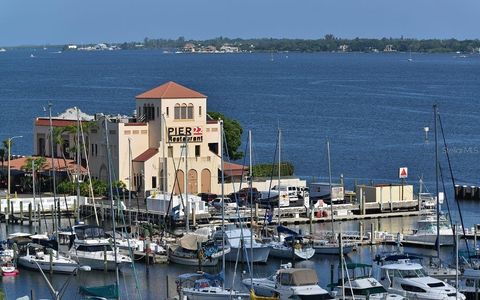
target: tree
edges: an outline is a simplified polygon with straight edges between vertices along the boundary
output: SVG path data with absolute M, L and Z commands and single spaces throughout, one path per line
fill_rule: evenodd
M 212 118 L 216 120 L 223 120 L 224 127 L 224 131 L 228 155 L 232 160 L 236 160 L 240 159 L 244 157 L 244 153 L 238 150 L 241 144 L 241 138 L 243 131 L 241 125 L 237 120 L 231 119 L 218 112 L 208 112 L 208 115 Z
M 278 164 L 257 164 L 252 167 L 252 172 L 254 177 L 274 177 L 278 175 Z M 294 173 L 294 167 L 292 163 L 290 162 L 283 161 L 282 163 L 281 161 L 281 176 L 292 176 Z
M 25 171 L 26 172 L 32 172 L 32 162 L 33 164 L 36 172 L 38 172 L 45 169 L 47 165 L 47 162 L 45 157 L 38 157 L 34 158 L 32 157 L 28 157 L 25 162 L 24 165 L 21 166 L 21 170 Z

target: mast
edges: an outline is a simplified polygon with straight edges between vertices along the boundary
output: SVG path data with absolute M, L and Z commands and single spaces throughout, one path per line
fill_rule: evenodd
M 440 206 L 439 191 L 438 170 L 438 150 L 437 129 L 437 116 L 438 112 L 437 105 L 435 104 L 433 105 L 434 115 L 434 119 L 435 147 L 435 171 L 436 193 L 436 199 L 437 227 L 436 246 L 437 256 L 439 260 L 440 258 L 440 222 L 439 218 L 440 214 Z
M 112 169 L 110 152 L 110 148 L 108 136 L 107 118 L 106 115 L 104 121 L 105 133 L 106 151 L 108 166 L 108 178 L 110 197 L 110 207 L 112 220 L 113 240 L 113 246 L 115 262 L 116 268 L 115 267 L 116 277 L 116 288 L 119 289 L 119 274 L 117 254 L 116 233 L 115 215 L 113 203 L 113 193 Z
M 51 159 L 52 169 L 53 187 L 54 203 L 57 207 L 58 217 L 56 225 L 56 239 L 58 243 L 59 241 L 59 229 L 61 220 L 60 217 L 60 199 L 56 200 L 57 199 L 56 194 L 56 177 L 54 159 L 54 140 L 53 131 L 52 114 L 51 110 L 52 106 L 51 102 L 48 103 L 49 111 L 49 120 L 51 139 L 50 141 L 51 145 Z M 51 219 L 53 220 L 54 228 L 55 230 L 55 216 Z M 58 250 L 56 254 L 57 259 L 59 255 L 59 251 Z
M 332 225 L 332 235 L 335 239 L 334 220 L 333 202 L 332 191 L 332 180 L 331 167 L 330 148 L 330 143 L 328 139 L 327 140 L 326 144 L 327 146 L 327 154 L 328 164 L 329 180 L 330 200 L 331 223 Z
M 251 217 L 250 226 L 251 230 L 250 241 L 251 245 L 250 250 L 250 260 L 251 266 L 250 270 L 251 274 L 250 278 L 251 280 L 251 287 L 253 287 L 253 220 L 254 222 L 253 213 L 253 178 L 252 157 L 252 139 L 251 130 L 249 130 L 248 133 L 249 143 L 248 141 L 249 149 L 249 177 L 250 199 L 250 211 Z
M 131 198 L 132 182 L 132 162 L 131 143 L 131 138 L 128 138 L 128 151 L 129 149 L 128 156 L 129 165 L 128 170 L 129 185 L 128 200 L 129 214 L 129 218 L 130 226 L 132 225 L 131 212 Z
M 166 199 L 167 181 L 167 162 L 165 152 L 166 143 L 165 138 L 166 138 L 165 115 L 166 114 L 162 113 L 161 129 L 162 149 L 162 170 L 163 174 L 162 178 L 163 192 L 163 197 L 164 201 Z
M 224 173 L 224 164 L 223 145 L 224 139 L 223 124 L 223 120 L 220 120 L 220 146 L 221 168 L 221 184 L 222 206 L 222 224 L 221 222 L 222 230 L 222 271 L 224 274 L 226 265 L 225 260 L 225 215 L 224 194 L 224 180 L 225 182 Z M 224 281 L 226 280 L 222 280 L 222 288 L 225 289 L 225 286 Z
M 188 186 L 188 138 L 185 134 L 185 172 L 184 177 L 185 181 L 184 188 L 186 204 L 186 210 L 185 214 L 186 220 L 186 232 L 188 233 L 190 230 L 189 218 L 190 212 L 190 204 L 189 202 L 187 190 Z
M 32 180 L 33 198 L 33 208 L 34 218 L 36 221 L 36 194 L 35 187 L 36 189 L 35 182 L 35 160 L 32 156 Z M 34 222 L 34 230 L 36 234 L 37 232 L 37 226 L 38 224 Z
M 75 205 L 76 212 L 76 216 L 77 223 L 80 219 L 79 207 L 80 203 L 80 165 L 81 161 L 80 154 L 80 145 L 81 147 L 80 140 L 80 124 L 79 111 L 77 107 L 75 107 L 77 115 L 77 147 L 76 151 L 77 159 L 77 165 L 76 169 L 77 173 L 76 182 L 77 186 L 77 190 L 76 207 Z
M 280 224 L 280 201 L 281 193 L 280 189 L 281 179 L 281 130 L 282 129 L 278 128 L 278 217 L 278 227 Z

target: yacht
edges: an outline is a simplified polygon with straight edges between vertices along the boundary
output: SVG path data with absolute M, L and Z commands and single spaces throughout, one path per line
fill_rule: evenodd
M 289 264 L 283 265 L 281 267 L 277 272 L 269 277 L 263 278 L 247 278 L 242 280 L 242 283 L 250 289 L 253 289 L 256 295 L 270 297 L 277 295 L 280 300 L 293 299 L 311 300 L 334 299 L 327 291 L 319 286 L 317 274 L 314 270 L 306 268 L 292 268 L 290 262 Z
M 296 259 L 307 260 L 313 257 L 315 253 L 315 251 L 310 243 L 306 242 L 306 241 L 301 234 L 295 231 L 283 226 L 277 226 L 277 230 L 279 234 L 279 240 L 273 240 L 268 243 L 271 249 L 270 252 L 270 256 L 287 259 Z
M 339 299 L 357 299 L 361 300 L 365 299 L 376 300 L 388 300 L 386 299 L 397 300 L 406 299 L 404 296 L 388 293 L 384 287 L 373 277 L 371 275 L 372 266 L 367 264 L 350 263 L 346 265 L 348 273 L 348 282 L 346 276 L 343 285 L 341 280 L 336 284 L 336 288 L 334 292 L 335 297 Z
M 117 247 L 113 248 L 109 240 L 106 236 L 102 228 L 97 226 L 81 225 L 73 226 L 75 240 L 71 243 L 70 254 L 82 265 L 87 265 L 96 270 L 107 270 L 112 271 L 116 269 L 117 265 L 120 268 L 127 264 L 131 264 L 132 261 L 130 257 L 119 252 Z
M 392 263 L 386 264 L 381 267 L 381 277 L 380 281 L 384 288 L 390 293 L 398 294 L 407 298 L 408 299 L 434 299 L 451 300 L 455 299 L 466 300 L 465 296 L 459 292 L 452 286 L 447 283 L 429 276 L 427 274 L 420 263 L 414 263 L 407 259 L 401 259 Z
M 220 300 L 249 299 L 250 297 L 249 293 L 244 293 L 231 289 L 223 288 L 223 277 L 220 275 L 212 275 L 202 272 L 192 273 L 183 274 L 177 277 L 176 282 L 180 295 L 181 300 L 185 295 L 188 300 Z
M 436 242 L 437 236 L 437 216 L 426 216 L 417 222 L 417 227 L 414 231 L 414 235 L 404 235 L 403 240 L 409 243 L 416 243 L 428 246 L 434 247 Z M 439 234 L 439 240 L 440 246 L 450 246 L 454 245 L 454 236 L 452 227 L 448 219 L 443 215 L 439 215 L 439 223 L 440 227 Z
M 254 263 L 266 263 L 268 259 L 271 249 L 267 244 L 259 243 L 254 238 L 252 244 L 251 239 L 252 233 L 250 229 L 245 227 L 239 228 L 231 226 L 226 228 L 224 233 L 225 243 L 232 250 L 224 256 L 226 260 L 236 262 L 238 256 L 240 262 L 250 262 L 252 259 Z M 213 234 L 217 244 L 222 244 L 222 229 Z M 252 257 L 252 252 L 253 254 L 253 260 Z
M 37 269 L 40 268 L 44 271 L 52 272 L 57 273 L 73 273 L 79 266 L 77 262 L 71 258 L 63 255 L 52 249 L 46 249 L 49 251 L 46 253 L 45 248 L 39 244 L 29 243 L 26 249 L 26 254 L 18 257 L 18 265 L 24 268 L 35 270 L 39 270 Z

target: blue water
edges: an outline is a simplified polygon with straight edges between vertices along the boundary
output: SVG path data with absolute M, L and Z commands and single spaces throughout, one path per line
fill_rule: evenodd
M 240 121 L 245 130 L 251 129 L 253 133 L 254 162 L 272 162 L 278 126 L 282 131 L 282 157 L 295 163 L 296 175 L 309 179 L 325 179 L 327 172 L 325 142 L 327 137 L 331 142 L 333 176 L 337 178 L 343 173 L 350 186 L 356 178 L 359 182 L 398 182 L 398 167 L 409 167 L 409 183 L 416 183 L 421 175 L 432 192 L 434 187 L 433 128 L 433 103 L 438 104 L 450 150 L 455 178 L 460 183 L 479 184 L 478 175 L 480 152 L 480 120 L 477 97 L 480 93 L 480 56 L 473 55 L 466 58 L 459 58 L 452 54 L 413 54 L 413 62 L 408 62 L 409 55 L 400 53 L 317 53 L 313 54 L 287 53 L 274 54 L 272 62 L 270 54 L 164 54 L 160 51 L 81 52 L 51 53 L 59 49 L 37 50 L 25 49 L 0 53 L 0 139 L 22 134 L 24 138 L 15 140 L 14 153 L 27 155 L 32 153 L 33 121 L 36 116 L 44 116 L 48 101 L 52 101 L 54 113 L 59 113 L 70 107 L 76 106 L 88 113 L 131 114 L 135 107 L 135 96 L 149 89 L 171 80 L 196 90 L 208 96 L 209 110 L 221 112 Z M 468 227 L 477 222 L 480 204 L 464 202 L 462 208 Z M 167 267 L 154 267 L 148 277 L 142 268 L 142 282 L 155 287 L 155 281 L 166 281 L 157 278 Z M 406 221 L 399 219 L 388 219 L 381 222 L 386 229 L 399 230 Z M 27 287 L 17 282 L 7 285 L 10 291 L 28 291 Z M 41 278 L 25 271 L 21 276 L 40 284 Z M 104 280 L 102 275 L 81 277 L 88 282 Z M 185 271 L 182 267 L 168 267 L 171 276 Z M 423 129 L 426 125 L 430 127 L 429 142 L 425 142 Z M 318 258 L 319 270 L 330 263 Z M 362 250 L 360 257 L 369 258 L 371 250 Z M 268 274 L 275 267 L 263 266 L 261 271 Z M 144 291 L 147 298 L 154 294 L 153 287 Z M 445 174 L 447 187 L 451 191 L 450 177 Z M 443 169 L 448 170 L 443 155 L 441 155 Z M 49 296 L 43 287 L 43 296 Z M 320 278 L 325 283 L 329 278 Z M 129 287 L 133 284 L 129 276 Z

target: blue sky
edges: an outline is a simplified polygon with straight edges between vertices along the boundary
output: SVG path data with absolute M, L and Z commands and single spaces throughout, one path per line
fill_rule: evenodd
M 397 37 L 430 38 L 478 38 L 478 14 L 480 10 L 480 0 L 405 0 L 401 1 L 385 0 L 185 0 L 166 1 L 162 0 L 43 0 L 0 0 L 0 45 L 51 44 L 103 42 L 139 41 L 145 37 L 156 38 L 176 38 L 183 35 L 185 38 L 202 39 L 221 36 L 246 38 L 253 37 L 319 38 L 328 33 L 347 38 L 362 37 Z

